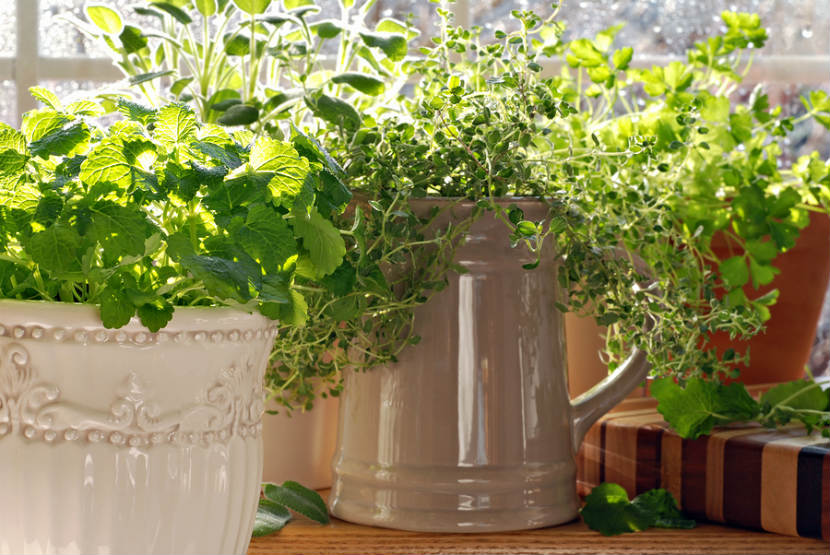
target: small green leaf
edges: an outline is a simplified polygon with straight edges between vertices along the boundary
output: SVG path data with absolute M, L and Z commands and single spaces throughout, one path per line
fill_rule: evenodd
M 76 229 L 56 224 L 44 230 L 36 233 L 28 240 L 27 249 L 33 260 L 43 269 L 58 275 L 66 274 L 80 271 L 81 267 L 80 252 L 82 241 Z
M 310 26 L 311 30 L 317 34 L 322 39 L 331 39 L 336 37 L 341 33 L 343 29 L 340 23 L 336 20 L 324 20 L 316 22 Z
M 193 77 L 185 77 L 176 80 L 170 87 L 170 93 L 174 95 L 175 97 L 179 97 L 186 87 L 193 81 Z
M 288 258 L 296 253 L 296 243 L 293 235 L 284 219 L 273 209 L 261 204 L 257 204 L 250 207 L 245 223 L 240 225 L 232 230 L 232 235 L 252 257 L 258 261 L 268 273 L 275 272 L 283 265 Z
M 212 16 L 217 10 L 216 0 L 193 0 L 196 7 L 201 14 L 206 17 Z
M 348 103 L 340 99 L 321 94 L 316 100 L 311 102 L 314 113 L 325 121 L 349 129 L 356 129 L 361 125 L 362 119 L 360 115 L 355 108 Z
M 268 185 L 275 203 L 287 207 L 293 206 L 295 199 L 302 189 L 304 183 L 309 172 L 309 165 L 307 160 L 300 157 L 291 144 L 261 136 L 251 148 L 250 161 L 251 168 L 256 172 L 268 172 L 274 174 Z
M 295 235 L 303 240 L 303 245 L 309 252 L 312 261 L 321 276 L 332 273 L 341 263 L 346 252 L 345 243 L 339 232 L 330 221 L 323 218 L 314 208 L 309 211 L 295 209 L 294 230 Z
M 90 138 L 90 133 L 88 127 L 82 121 L 67 128 L 56 130 L 31 143 L 29 147 L 32 153 L 37 156 L 47 159 L 51 156 L 64 156 L 68 155 L 78 146 L 88 142 Z
M 330 521 L 327 508 L 322 498 L 316 492 L 305 487 L 296 482 L 286 481 L 281 486 L 268 483 L 264 485 L 264 494 L 267 499 L 284 506 L 320 524 L 328 524 Z
M 695 438 L 710 432 L 714 426 L 736 422 L 753 420 L 759 413 L 760 406 L 749 394 L 742 383 L 734 383 L 727 386 L 698 378 L 688 379 L 684 389 L 669 378 L 662 378 L 652 381 L 651 393 L 658 401 L 658 410 L 679 435 L 685 438 Z
M 256 122 L 259 118 L 259 109 L 254 106 L 246 104 L 233 104 L 216 120 L 220 124 L 226 126 L 233 126 L 248 125 Z
M 140 321 L 149 331 L 153 333 L 157 332 L 168 324 L 173 316 L 174 308 L 170 303 L 159 298 L 158 302 L 152 303 L 146 303 L 138 307 L 137 312 Z
M 167 70 L 163 71 L 160 71 L 144 73 L 132 76 L 129 79 L 129 83 L 132 85 L 137 85 L 175 73 L 175 70 Z
M 100 309 L 101 320 L 105 328 L 116 329 L 126 325 L 135 314 L 136 308 L 123 291 L 118 290 L 108 287 L 101 292 Z
M 625 47 L 617 51 L 616 50 L 612 56 L 612 61 L 616 69 L 622 71 L 629 69 L 628 68 L 633 56 L 633 48 L 629 47 Z
M 252 537 L 260 537 L 274 533 L 282 529 L 291 519 L 291 515 L 288 509 L 281 505 L 267 499 L 260 499 L 253 529 Z
M 663 528 L 670 528 L 691 529 L 696 526 L 696 522 L 685 517 L 679 508 L 676 500 L 670 492 L 662 488 L 649 490 L 639 495 L 632 501 L 632 505 L 636 507 L 642 512 L 647 515 L 652 522 L 651 526 Z
M 642 511 L 631 503 L 626 492 L 621 486 L 611 483 L 603 483 L 594 488 L 585 499 L 585 504 L 580 510 L 580 514 L 588 527 L 607 536 L 618 535 L 624 533 L 642 531 L 651 526 L 651 520 Z
M 192 18 L 183 10 L 181 8 L 170 2 L 151 2 L 151 6 L 165 12 L 181 23 L 185 25 L 192 23 Z
M 91 22 L 95 24 L 100 29 L 106 33 L 111 34 L 117 34 L 121 32 L 123 25 L 120 15 L 114 10 L 104 5 L 96 4 L 91 4 L 86 6 L 85 10 L 87 15 Z
M 391 61 L 400 61 L 404 59 L 407 53 L 407 40 L 405 36 L 395 33 L 377 33 L 361 32 L 360 36 L 365 44 L 370 47 L 379 48 Z
M 32 96 L 53 110 L 58 111 L 62 111 L 62 104 L 56 95 L 51 91 L 43 87 L 35 86 L 37 87 L 30 87 L 29 91 Z
M 164 146 L 170 149 L 189 144 L 194 137 L 197 129 L 196 115 L 191 108 L 182 104 L 172 104 L 162 108 L 156 115 L 154 134 L 154 138 Z
M 749 272 L 745 258 L 742 256 L 735 256 L 721 262 L 719 266 L 719 271 L 724 282 L 731 289 L 741 287 L 749 281 Z
M 233 3 L 241 10 L 249 14 L 261 14 L 265 12 L 273 0 L 233 0 Z
M 373 76 L 361 73 L 349 72 L 332 77 L 332 82 L 339 84 L 347 84 L 352 87 L 367 95 L 376 96 L 383 93 L 385 86 L 384 81 Z
M 126 25 L 119 36 L 119 39 L 126 53 L 129 54 L 135 53 L 146 47 L 148 43 L 147 37 L 143 35 L 140 29 L 134 26 Z

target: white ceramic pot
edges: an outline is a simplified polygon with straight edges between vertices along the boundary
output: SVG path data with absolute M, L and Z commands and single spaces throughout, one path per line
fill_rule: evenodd
M 268 482 L 281 483 L 287 480 L 292 480 L 312 489 L 330 488 L 332 484 L 332 460 L 336 446 L 339 399 L 332 397 L 325 399 L 319 398 L 315 401 L 313 410 L 306 412 L 295 411 L 291 416 L 286 415 L 277 405 L 267 408 L 281 411 L 277 415 L 264 414 L 263 419 L 264 464 L 263 471 L 263 481 Z
M 151 334 L 135 320 L 117 331 L 102 328 L 95 307 L 56 303 L 0 301 L 0 553 L 244 553 L 248 545 L 258 499 L 262 463 L 261 416 L 263 408 L 262 379 L 277 326 L 261 316 L 223 308 L 179 308 L 167 328 Z
M 636 387 L 649 372 L 644 353 L 636 352 L 610 376 L 576 400 L 569 400 L 563 315 L 553 305 L 560 297 L 555 258 L 550 252 L 538 268 L 529 272 L 520 266 L 534 258 L 520 248 L 511 248 L 504 224 L 486 213 L 472 225 L 465 242 L 455 252 L 455 261 L 468 271 L 462 275 L 451 274 L 448 286 L 416 311 L 415 330 L 421 343 L 402 352 L 398 361 L 367 372 L 348 372 L 341 400 L 338 447 L 335 457 L 335 478 L 328 505 L 335 516 L 358 523 L 412 530 L 442 532 L 486 532 L 535 528 L 562 523 L 576 518 L 578 507 L 575 455 L 589 426 Z M 516 201 L 531 221 L 544 219 L 547 207 L 535 201 Z M 473 204 L 465 201 L 452 209 L 458 218 L 468 217 Z M 443 201 L 423 200 L 413 205 L 424 210 Z

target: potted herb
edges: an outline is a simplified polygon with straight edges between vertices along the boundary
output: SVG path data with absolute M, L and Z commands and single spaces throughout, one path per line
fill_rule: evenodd
M 370 28 L 364 21 L 375 2 L 342 3 L 338 18 L 323 12 L 312 2 L 246 2 L 209 0 L 205 2 L 142 2 L 133 13 L 122 13 L 111 7 L 94 4 L 86 6 L 87 22 L 71 19 L 80 30 L 107 48 L 141 102 L 156 106 L 172 101 L 188 102 L 203 120 L 231 129 L 242 129 L 279 139 L 299 127 L 311 137 L 327 126 L 354 129 L 366 113 L 374 113 L 393 100 L 407 78 L 402 69 L 409 42 L 418 33 L 409 23 L 383 17 Z M 336 345 L 350 343 L 352 328 L 341 327 L 342 320 L 328 316 L 343 311 L 343 303 L 329 302 L 332 295 L 342 294 L 350 278 L 345 267 L 322 279 L 300 261 L 296 277 L 308 303 L 310 318 L 299 327 L 288 323 L 280 329 L 265 380 L 269 413 L 280 413 L 264 420 L 266 443 L 265 479 L 276 482 L 290 478 L 315 487 L 330 487 L 330 459 L 334 449 L 342 351 Z M 351 193 L 340 186 L 337 165 L 322 173 L 323 185 L 337 206 L 349 201 Z M 341 225 L 341 232 L 346 239 L 351 222 Z M 311 411 L 315 397 L 325 398 Z M 289 453 L 282 447 L 289 442 L 295 446 Z
M 747 105 L 733 105 L 727 96 L 739 78 L 739 52 L 762 46 L 766 35 L 755 15 L 724 13 L 725 33 L 695 45 L 688 60 L 646 70 L 630 69 L 631 48 L 612 49 L 615 28 L 593 38 L 562 42 L 561 27 L 530 12 L 515 12 L 520 30 L 484 44 L 477 31 L 444 26 L 442 35 L 413 67 L 418 81 L 414 96 L 356 132 L 324 141 L 333 152 L 343 152 L 351 186 L 370 198 L 367 218 L 387 219 L 382 229 L 411 228 L 428 244 L 434 237 L 435 220 L 470 229 L 461 245 L 439 239 L 437 249 L 399 250 L 411 259 L 411 281 L 395 283 L 410 294 L 420 272 L 434 261 L 447 271 L 437 280 L 419 282 L 426 291 L 447 287 L 416 310 L 410 336 L 421 341 L 372 373 L 347 373 L 331 505 L 334 514 L 358 522 L 411 529 L 469 531 L 535 527 L 567 520 L 575 515 L 568 450 L 561 437 L 572 437 L 577 448 L 586 424 L 603 410 L 597 406 L 623 396 L 629 388 L 619 365 L 633 346 L 646 353 L 655 374 L 671 376 L 662 388 L 665 414 L 688 434 L 686 407 L 701 388 L 713 391 L 723 412 L 694 422 L 695 434 L 720 422 L 757 419 L 771 425 L 798 419 L 809 427 L 828 426 L 827 399 L 813 383 L 799 382 L 757 404 L 738 386 L 723 392 L 717 381 L 733 375 L 740 353 L 707 348 L 713 333 L 749 337 L 761 331 L 777 293 L 747 294 L 746 284 L 769 284 L 777 255 L 791 248 L 812 212 L 827 213 L 828 165 L 813 154 L 788 167 L 776 143 L 786 137 L 794 122 L 769 105 L 761 88 Z M 593 391 L 576 400 L 574 435 L 552 432 L 570 419 L 561 384 L 538 367 L 561 358 L 561 328 L 551 307 L 574 311 L 589 310 L 608 331 L 612 390 Z M 543 57 L 563 55 L 571 71 L 547 80 L 539 77 Z M 807 97 L 808 117 L 826 124 L 830 105 L 822 92 Z M 374 238 L 358 236 L 346 259 L 358 264 Z M 732 250 L 726 254 L 711 247 L 720 234 L 728 235 Z M 527 271 L 509 279 L 509 261 Z M 633 92 L 643 88 L 647 97 L 636 103 Z M 701 397 L 694 418 L 706 411 Z M 455 217 L 436 214 L 436 204 Z M 441 259 L 441 246 L 455 254 Z M 422 197 L 451 197 L 442 203 Z M 502 237 L 490 233 L 500 222 Z
M 328 217 L 337 206 L 319 184 L 325 156 L 299 134 L 288 143 L 200 123 L 192 109 L 178 103 L 152 109 L 124 100 L 117 102 L 122 118 L 105 127 L 92 122 L 105 111 L 98 103 L 86 100 L 64 104 L 49 91 L 35 87 L 31 92 L 48 107 L 25 114 L 21 131 L 2 125 L 0 134 L 0 436 L 4 551 L 213 552 L 245 553 L 260 492 L 262 381 L 277 328 L 276 321 L 299 323 L 306 319 L 306 304 L 294 281 L 300 264 L 323 276 L 339 265 L 345 249 Z M 64 518 L 67 510 L 77 515 L 68 523 Z

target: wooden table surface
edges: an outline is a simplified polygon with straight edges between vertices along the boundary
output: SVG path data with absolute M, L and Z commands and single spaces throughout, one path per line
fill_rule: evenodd
M 314 554 L 371 555 L 468 554 L 597 554 L 601 553 L 640 554 L 809 554 L 826 555 L 830 554 L 830 546 L 826 541 L 771 534 L 709 524 L 700 524 L 694 530 L 668 530 L 658 529 L 612 537 L 606 537 L 590 530 L 580 521 L 561 526 L 523 532 L 480 534 L 440 534 L 409 532 L 361 526 L 334 519 L 330 525 L 322 526 L 299 516 L 278 533 L 252 540 L 248 555 L 272 554 L 310 555 Z

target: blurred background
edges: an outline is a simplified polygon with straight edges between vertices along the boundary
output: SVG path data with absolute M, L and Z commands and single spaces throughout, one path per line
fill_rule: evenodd
M 769 32 L 770 39 L 753 66 L 747 82 L 736 94 L 748 96 L 756 82 L 765 82 L 771 103 L 781 105 L 786 113 L 796 115 L 803 110 L 799 97 L 805 89 L 822 88 L 830 92 L 830 0 L 564 0 L 559 19 L 567 23 L 567 37 L 588 36 L 617 23 L 626 23 L 617 40 L 635 49 L 635 62 L 646 65 L 679 57 L 695 42 L 720 29 L 720 12 L 727 9 L 759 13 Z M 118 81 L 121 76 L 100 47 L 88 40 L 62 18 L 68 15 L 83 18 L 84 0 L 0 0 L 0 121 L 14 125 L 18 123 L 21 113 L 36 106 L 26 91 L 38 83 L 62 95 L 85 92 Z M 499 29 L 508 30 L 515 21 L 508 15 L 514 9 L 532 9 L 544 16 L 551 13 L 550 0 L 459 0 L 448 5 L 459 25 L 480 25 L 486 38 Z M 423 32 L 417 41 L 424 45 L 436 32 L 435 3 L 428 0 L 377 0 L 369 16 L 378 20 L 384 17 L 409 18 Z M 805 122 L 796 132 L 788 146 L 792 158 L 815 149 L 830 159 L 830 134 L 816 124 Z M 810 365 L 816 375 L 830 372 L 830 294 L 829 290 Z M 319 0 L 321 18 L 339 17 L 339 0 Z M 109 0 L 103 3 L 130 14 L 136 0 Z

